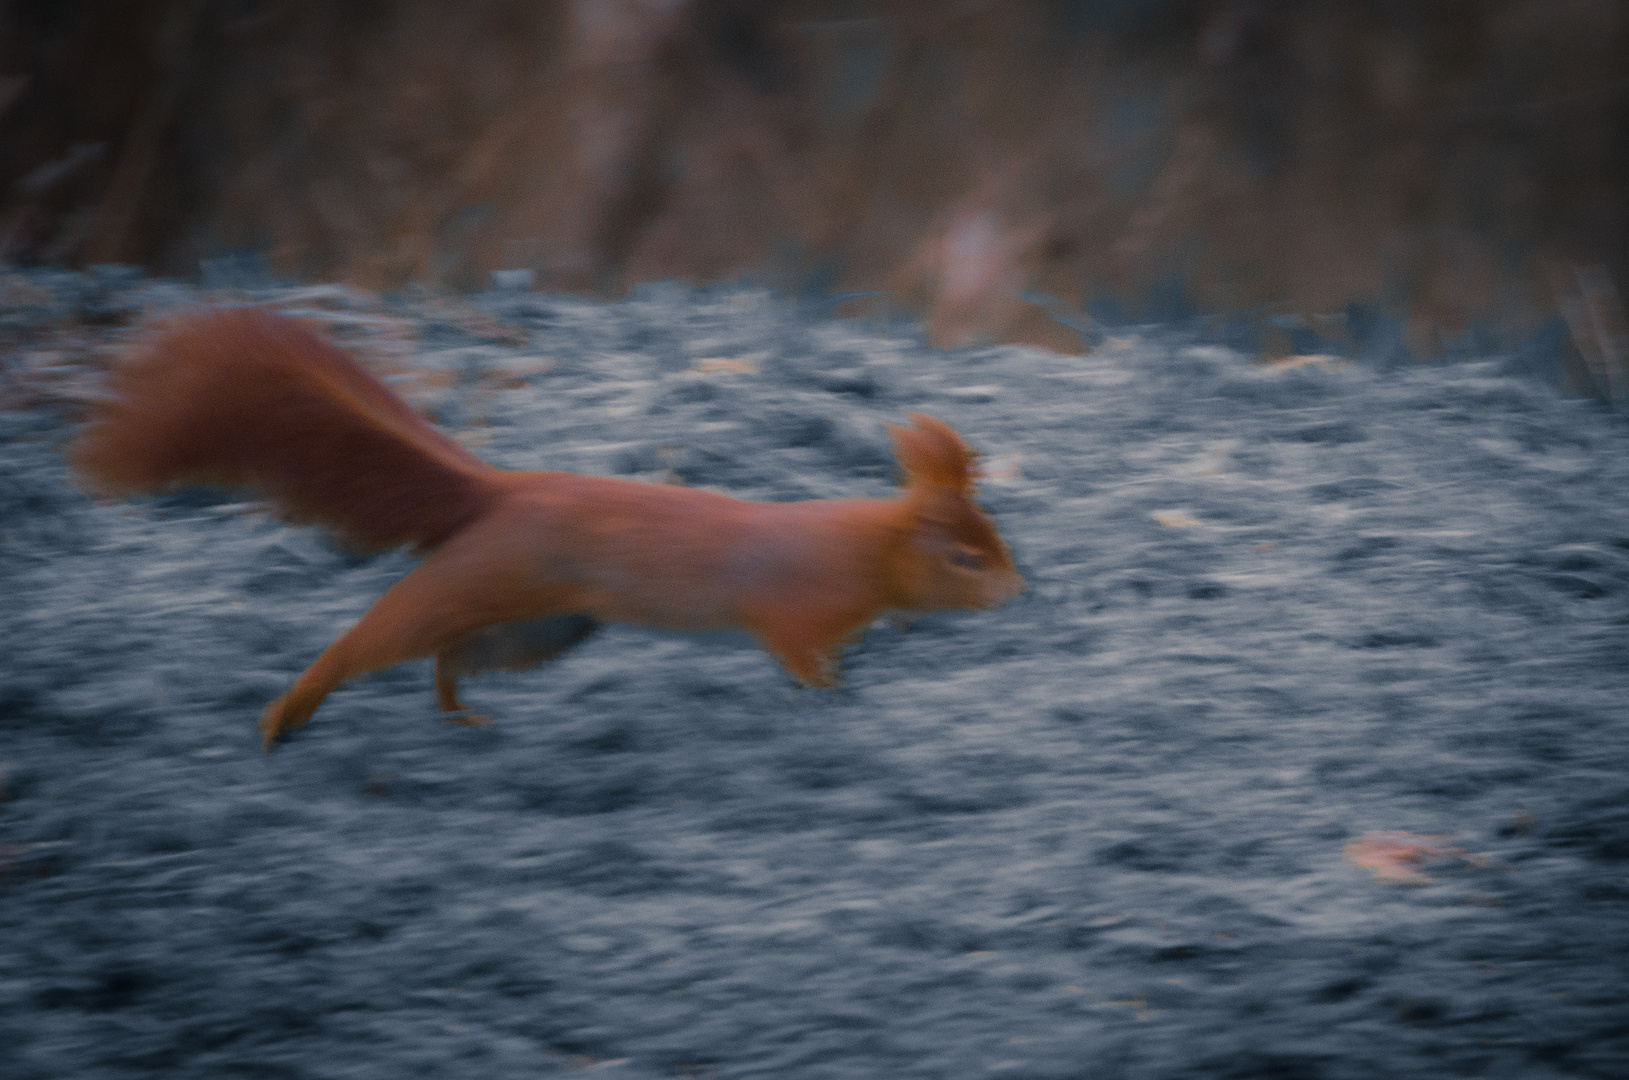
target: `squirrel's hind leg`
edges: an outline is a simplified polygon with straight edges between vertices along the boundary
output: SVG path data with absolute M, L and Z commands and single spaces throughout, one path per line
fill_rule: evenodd
M 466 643 L 483 640 L 482 629 L 497 624 L 551 624 L 581 617 L 552 615 L 528 620 L 523 617 L 554 608 L 566 600 L 555 591 L 523 588 L 524 578 L 501 560 L 444 548 L 391 587 L 353 627 L 328 647 L 285 694 L 266 707 L 258 726 L 268 750 L 279 737 L 303 725 L 331 691 L 350 678 L 420 657 L 437 656 L 436 691 L 440 705 L 457 707 L 456 676 L 500 665 L 472 665 L 462 662 Z M 579 641 L 593 626 L 570 639 Z M 566 646 L 553 642 L 554 653 Z

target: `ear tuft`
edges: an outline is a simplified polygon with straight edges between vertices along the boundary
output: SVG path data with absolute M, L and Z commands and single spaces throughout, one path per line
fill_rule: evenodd
M 952 489 L 958 492 L 970 492 L 976 471 L 973 452 L 949 425 L 938 419 L 921 413 L 907 413 L 912 427 L 888 425 L 895 449 L 896 458 L 907 474 L 907 487 L 925 484 Z

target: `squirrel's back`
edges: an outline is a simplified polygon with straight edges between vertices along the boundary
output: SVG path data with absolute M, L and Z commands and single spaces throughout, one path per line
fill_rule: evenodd
M 356 546 L 376 550 L 404 544 L 431 549 L 481 513 L 498 494 L 501 474 L 425 423 L 373 375 L 297 320 L 247 306 L 184 315 L 165 322 L 113 373 L 112 398 L 98 409 L 94 423 L 71 449 L 71 461 L 88 488 L 100 494 L 114 495 L 200 484 L 258 488 L 290 519 L 322 523 Z

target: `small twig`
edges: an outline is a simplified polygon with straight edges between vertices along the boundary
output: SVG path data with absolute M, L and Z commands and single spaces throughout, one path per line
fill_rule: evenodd
M 1629 397 L 1629 320 L 1609 271 L 1601 265 L 1583 266 L 1569 264 L 1565 266 L 1551 265 L 1549 274 L 1558 305 L 1597 392 L 1611 403 Z

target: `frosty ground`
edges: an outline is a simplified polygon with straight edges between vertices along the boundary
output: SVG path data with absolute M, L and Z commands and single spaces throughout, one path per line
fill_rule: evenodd
M 107 273 L 11 275 L 0 299 L 7 348 L 0 448 L 0 1040 L 8 1079 L 449 1077 L 1120 1078 L 1620 1077 L 1629 1073 L 1629 722 L 1629 432 L 1621 416 L 1514 372 L 1507 356 L 1436 365 L 1327 361 L 1265 367 L 1185 324 L 1116 328 L 1082 358 L 1009 347 L 931 351 L 904 325 L 845 321 L 750 290 L 649 289 L 617 304 L 523 293 L 382 297 L 322 286 L 232 294 L 303 314 L 367 359 L 487 461 L 705 485 L 757 500 L 888 494 L 894 480 L 883 423 L 915 409 L 947 419 L 986 455 L 982 494 L 1031 585 L 1009 608 L 875 628 L 847 654 L 841 691 L 803 691 L 749 644 L 611 629 L 550 667 L 470 681 L 465 700 L 498 721 L 481 731 L 439 721 L 423 663 L 341 689 L 298 736 L 265 757 L 253 727 L 258 711 L 411 564 L 404 555 L 359 559 L 226 497 L 185 493 L 133 505 L 94 505 L 73 489 L 59 452 L 101 369 L 142 317 L 205 299 L 191 288 Z M 1417 882 L 1399 885 L 1354 863 L 1347 847 L 1381 830 L 1423 838 Z

